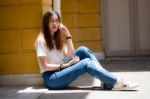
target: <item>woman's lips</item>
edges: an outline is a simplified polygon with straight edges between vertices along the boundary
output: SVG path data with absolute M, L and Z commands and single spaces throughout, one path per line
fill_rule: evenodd
M 51 28 L 56 29 L 57 29 L 57 26 L 54 26 Z

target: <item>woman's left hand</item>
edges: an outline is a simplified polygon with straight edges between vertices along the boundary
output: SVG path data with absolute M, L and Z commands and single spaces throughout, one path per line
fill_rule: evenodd
M 69 65 L 72 65 L 78 62 L 79 60 L 80 62 L 80 58 L 78 56 L 74 56 L 76 57 L 73 57 L 71 61 L 70 60 Z

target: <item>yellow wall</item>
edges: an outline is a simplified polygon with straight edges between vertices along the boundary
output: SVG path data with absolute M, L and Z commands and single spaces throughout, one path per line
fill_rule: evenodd
M 48 9 L 51 9 L 52 0 L 0 0 L 0 74 L 4 75 L 5 74 L 22 74 L 39 73 L 39 69 L 35 52 L 34 47 L 34 42 L 39 32 L 41 24 L 42 14 L 44 12 Z M 100 17 L 100 0 L 61 0 L 61 7 L 63 23 L 68 26 L 73 36 L 73 40 L 76 48 L 81 45 L 85 45 L 91 49 L 95 52 L 101 52 L 102 50 L 101 30 Z
M 101 22 L 100 5 L 100 0 L 61 0 L 61 4 L 62 18 L 63 23 L 68 27 L 73 36 L 73 40 L 76 48 L 79 46 L 83 45 L 88 47 L 94 52 L 101 52 L 102 50 L 102 43 Z
M 51 8 L 51 0 L 0 0 L 0 74 L 12 74 L 37 73 L 40 71 L 39 70 L 35 53 L 34 46 L 34 42 L 36 37 L 39 32 L 41 24 L 42 12 L 47 9 L 50 8 Z

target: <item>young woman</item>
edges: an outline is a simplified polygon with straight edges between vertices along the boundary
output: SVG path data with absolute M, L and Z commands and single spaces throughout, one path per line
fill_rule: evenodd
M 124 80 L 120 80 L 120 79 L 103 68 L 94 55 L 88 48 L 82 46 L 75 50 L 72 41 L 72 37 L 69 31 L 66 26 L 61 23 L 60 17 L 58 13 L 54 11 L 48 11 L 44 14 L 42 24 L 42 30 L 36 40 L 35 45 L 39 64 L 43 79 L 44 79 L 45 86 L 50 89 L 62 89 L 68 87 L 68 85 L 81 75 L 85 73 L 87 73 L 97 78 L 102 82 L 103 86 L 104 89 L 117 90 L 128 90 L 136 87 L 139 85 L 126 82 Z M 64 42 L 62 38 L 62 34 L 66 36 L 66 42 Z

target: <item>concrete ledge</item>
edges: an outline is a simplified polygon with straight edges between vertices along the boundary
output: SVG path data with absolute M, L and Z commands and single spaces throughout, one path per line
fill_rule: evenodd
M 0 78 L 0 86 L 16 85 L 44 85 L 43 80 L 41 76 L 41 74 L 19 74 L 17 75 L 1 75 Z M 100 85 L 99 81 L 100 82 L 98 79 L 94 78 L 87 74 L 84 74 L 82 75 L 72 83 L 71 84 L 70 86 L 90 86 L 97 85 L 99 86 Z
M 104 52 L 99 52 L 101 53 L 94 53 L 94 54 L 98 60 L 104 60 L 105 59 L 105 55 Z
M 7 85 L 5 86 L 10 85 L 43 85 L 43 81 L 41 75 L 39 74 L 18 74 L 16 75 L 1 75 L 0 78 L 0 85 Z

